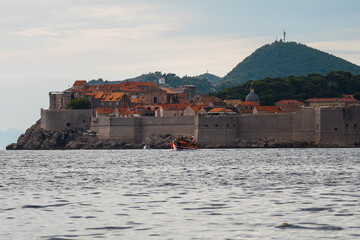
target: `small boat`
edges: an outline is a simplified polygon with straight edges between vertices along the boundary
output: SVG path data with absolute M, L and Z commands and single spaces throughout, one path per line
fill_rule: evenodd
M 197 143 L 196 145 L 196 140 L 193 136 L 189 135 L 178 135 L 170 144 L 171 148 L 175 150 L 197 150 L 198 148 Z
M 145 144 L 143 148 L 143 150 L 150 150 L 151 148 L 149 144 Z

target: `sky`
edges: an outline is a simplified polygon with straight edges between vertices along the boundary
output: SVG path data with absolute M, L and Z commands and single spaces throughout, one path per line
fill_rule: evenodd
M 81 0 L 0 0 L 0 105 L 1 109 L 0 130 L 15 128 L 24 131 L 40 118 L 40 108 L 48 109 L 49 104 L 48 95 L 49 91 L 61 91 L 67 89 L 76 80 L 89 80 L 101 78 L 108 80 L 121 80 L 154 71 L 193 76 L 207 72 L 223 77 L 240 62 L 258 48 L 281 37 L 285 28 L 287 35 L 286 41 L 299 42 L 345 59 L 360 66 L 360 1 L 354 0 L 221 0 Z

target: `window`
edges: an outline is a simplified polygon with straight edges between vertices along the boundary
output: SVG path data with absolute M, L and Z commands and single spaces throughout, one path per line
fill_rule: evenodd
M 205 127 L 208 127 L 208 124 L 205 124 Z
M 154 103 L 157 103 L 158 102 L 157 97 L 154 97 Z
M 218 124 L 215 124 L 215 127 L 218 127 Z
M 334 128 L 334 131 L 338 131 L 338 128 Z

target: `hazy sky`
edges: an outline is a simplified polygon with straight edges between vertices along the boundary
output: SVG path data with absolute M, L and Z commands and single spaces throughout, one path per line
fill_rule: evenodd
M 0 0 L 0 71 L 1 75 L 0 102 L 1 106 L 0 131 L 12 127 L 24 130 L 40 118 L 40 108 L 48 108 L 48 91 L 64 90 L 77 79 L 91 80 L 101 77 L 108 80 L 120 80 L 153 71 L 171 72 L 181 76 L 186 75 L 197 75 L 208 71 L 219 76 L 223 76 L 255 50 L 265 44 L 273 42 L 277 36 L 281 38 L 284 28 L 287 33 L 287 41 L 300 42 L 343 58 L 360 66 L 360 0 L 283 0 L 243 0 L 127 0 Z

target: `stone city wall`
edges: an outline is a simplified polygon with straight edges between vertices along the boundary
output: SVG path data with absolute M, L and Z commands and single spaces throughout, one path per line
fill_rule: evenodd
M 187 117 L 144 117 L 122 118 L 92 118 L 91 131 L 97 132 L 100 140 L 109 140 L 117 142 L 136 143 L 141 143 L 144 139 L 153 134 L 160 135 L 165 135 L 169 134 L 173 136 L 180 134 L 194 134 L 194 117 L 189 116 Z
M 258 115 L 214 116 L 204 116 L 164 117 L 144 117 L 122 118 L 91 118 L 92 110 L 41 110 L 41 127 L 50 130 L 65 130 L 79 128 L 96 132 L 101 140 L 109 140 L 118 142 L 135 143 L 141 143 L 149 136 L 153 134 L 160 135 L 164 135 L 169 134 L 173 136 L 180 134 L 190 134 L 196 137 L 200 145 L 207 146 L 230 146 L 239 139 L 250 140 L 267 138 L 271 138 L 283 141 L 294 141 L 337 146 L 351 146 L 360 144 L 360 106 L 349 106 L 349 107 L 315 108 L 305 107 L 294 113 Z
M 54 130 L 59 131 L 63 130 L 78 129 L 88 130 L 90 127 L 92 111 L 91 109 L 81 110 L 47 110 L 41 109 L 41 127 L 46 130 Z
M 354 106 L 340 107 L 324 107 L 315 110 L 318 112 L 316 115 L 317 116 L 316 123 L 317 142 L 321 144 L 333 144 L 341 146 L 348 145 L 358 145 L 360 142 L 360 132 L 359 128 L 360 120 L 360 106 Z

